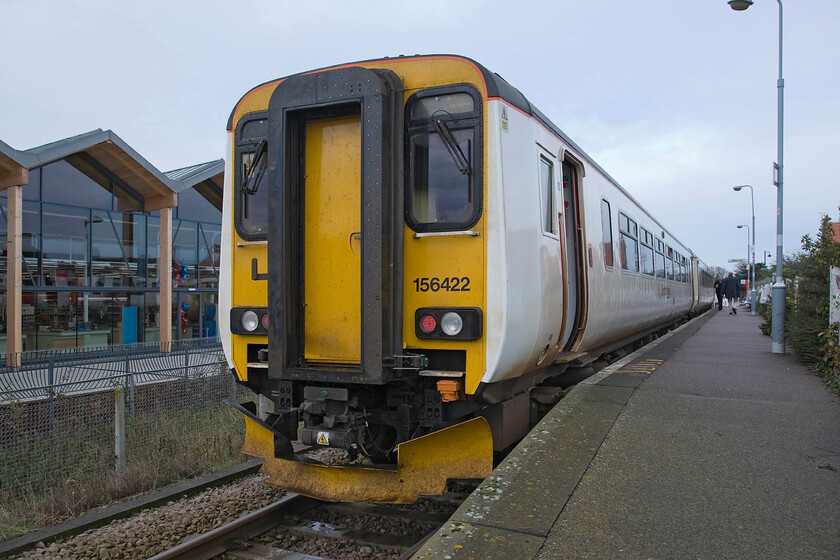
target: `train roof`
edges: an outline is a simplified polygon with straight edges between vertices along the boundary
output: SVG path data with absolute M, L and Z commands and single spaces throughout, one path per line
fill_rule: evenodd
M 484 79 L 487 97 L 498 97 L 530 116 L 567 144 L 574 152 L 578 156 L 595 169 L 614 186 L 627 196 L 655 222 L 664 231 L 675 240 L 677 239 L 660 221 L 646 210 L 641 204 L 592 158 L 564 132 L 536 107 L 518 90 L 497 73 L 491 71 L 481 64 L 466 56 L 447 54 L 431 54 L 429 55 L 419 55 L 377 58 L 329 66 L 297 73 L 280 78 L 267 81 L 252 88 L 242 96 L 232 110 L 227 123 L 227 130 L 232 131 L 235 112 L 240 103 L 249 93 L 266 85 L 296 76 L 328 70 L 333 68 L 397 60 L 446 57 L 464 60 L 475 66 L 481 73 Z M 694 252 L 683 244 L 692 256 L 697 256 Z

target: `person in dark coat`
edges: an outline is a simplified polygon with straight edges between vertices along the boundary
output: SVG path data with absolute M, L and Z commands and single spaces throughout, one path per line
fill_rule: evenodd
M 723 301 L 723 295 L 722 291 L 723 287 L 723 277 L 719 274 L 716 278 L 714 283 L 714 287 L 717 300 L 718 309 L 722 311 Z
M 726 297 L 729 303 L 730 309 L 730 314 L 736 314 L 737 312 L 736 305 L 741 296 L 740 289 L 740 283 L 730 270 L 723 282 L 722 290 L 724 297 Z

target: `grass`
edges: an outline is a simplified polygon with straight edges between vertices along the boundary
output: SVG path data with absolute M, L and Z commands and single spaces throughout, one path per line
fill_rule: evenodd
M 80 515 L 94 508 L 119 501 L 125 498 L 228 467 L 246 460 L 240 451 L 244 434 L 244 425 L 239 414 L 227 405 L 198 399 L 207 406 L 197 410 L 168 410 L 161 408 L 137 413 L 126 425 L 126 468 L 120 480 L 116 480 L 114 462 L 114 433 L 113 416 L 108 423 L 103 415 L 93 415 L 69 420 L 48 430 L 33 429 L 22 421 L 23 415 L 8 414 L 3 417 L 2 431 L 4 444 L 0 450 L 0 541 L 8 540 L 35 529 L 55 524 Z

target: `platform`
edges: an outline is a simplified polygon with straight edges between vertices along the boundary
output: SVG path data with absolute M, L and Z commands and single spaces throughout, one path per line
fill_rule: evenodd
M 762 320 L 743 309 L 735 316 L 725 310 L 709 312 L 575 387 L 488 477 L 442 529 L 413 558 L 417 559 L 705 559 L 840 558 L 840 400 L 792 354 L 771 354 L 771 340 L 758 330 Z

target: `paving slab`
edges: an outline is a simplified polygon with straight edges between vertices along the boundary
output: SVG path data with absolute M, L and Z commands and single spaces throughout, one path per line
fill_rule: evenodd
M 454 521 L 451 521 L 438 531 L 434 539 L 428 541 L 422 550 L 412 558 L 419 560 L 483 560 L 533 558 L 539 551 L 544 542 L 544 538 L 519 532 Z

